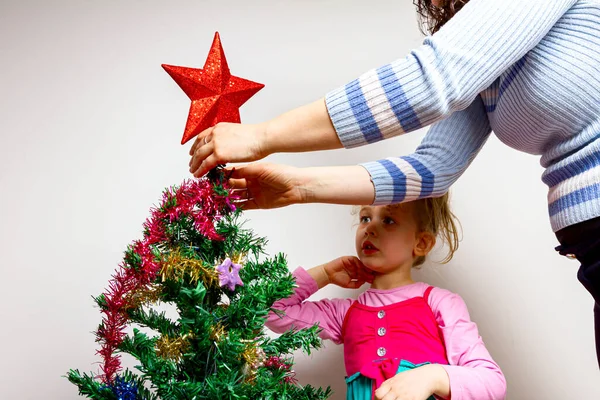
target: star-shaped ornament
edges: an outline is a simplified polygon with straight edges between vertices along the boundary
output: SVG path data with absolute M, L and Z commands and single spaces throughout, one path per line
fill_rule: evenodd
M 181 143 L 184 144 L 204 130 L 221 122 L 229 122 L 240 123 L 239 108 L 265 85 L 231 75 L 221 43 L 219 34 L 217 31 L 203 69 L 199 69 L 162 64 L 162 66 L 190 98 L 191 102 L 190 110 Z
M 239 272 L 242 267 L 242 265 L 232 262 L 230 258 L 226 258 L 221 265 L 216 268 L 218 272 L 219 280 L 219 285 L 222 287 L 226 286 L 230 291 L 234 291 L 237 284 L 238 285 L 243 286 L 243 283 L 239 275 Z

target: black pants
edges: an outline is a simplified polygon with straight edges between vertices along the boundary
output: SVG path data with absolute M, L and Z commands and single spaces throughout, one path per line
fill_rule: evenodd
M 561 245 L 556 248 L 559 253 L 563 255 L 571 254 L 576 257 L 581 264 L 577 276 L 579 280 L 595 299 L 594 311 L 596 352 L 600 367 L 600 217 L 594 219 L 582 222 L 565 228 L 557 232 L 556 235 Z

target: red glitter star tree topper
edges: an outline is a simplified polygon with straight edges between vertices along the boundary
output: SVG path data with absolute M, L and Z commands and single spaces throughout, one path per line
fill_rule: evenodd
M 221 122 L 229 122 L 240 123 L 239 108 L 265 85 L 231 75 L 221 43 L 219 34 L 217 31 L 203 69 L 174 66 L 163 64 L 162 66 L 190 98 L 191 104 L 187 121 L 181 144 L 184 144 L 204 130 Z

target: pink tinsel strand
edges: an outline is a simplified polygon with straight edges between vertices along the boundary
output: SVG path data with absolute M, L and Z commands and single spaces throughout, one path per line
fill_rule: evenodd
M 175 192 L 171 187 L 164 192 L 160 208 L 151 209 L 151 215 L 144 224 L 145 231 L 144 240 L 134 242 L 133 251 L 141 257 L 141 268 L 128 268 L 122 263 L 113 278 L 105 294 L 106 309 L 102 310 L 104 317 L 101 325 L 96 333 L 97 339 L 101 346 L 97 353 L 102 357 L 104 362 L 101 368 L 103 372 L 102 379 L 105 383 L 111 383 L 120 369 L 120 357 L 114 353 L 125 337 L 124 331 L 128 320 L 127 313 L 129 306 L 126 299 L 127 294 L 138 290 L 153 282 L 161 267 L 153 252 L 151 245 L 167 240 L 164 221 L 172 222 L 184 215 L 188 215 L 193 219 L 195 228 L 199 230 L 203 235 L 212 240 L 224 240 L 215 230 L 214 223 L 225 213 L 235 210 L 235 206 L 230 202 L 240 197 L 229 192 L 227 196 L 219 196 L 214 193 L 212 185 L 208 180 L 185 181 Z M 285 381 L 293 380 L 293 376 L 286 376 Z
M 160 220 L 156 218 L 153 214 L 150 218 L 148 218 L 144 224 L 145 235 L 146 237 L 146 242 L 150 245 L 158 243 L 167 240 L 166 234 L 164 230 L 164 226 L 160 222 Z M 155 209 L 151 212 L 157 212 Z
M 284 382 L 292 384 L 295 384 L 297 381 L 295 377 L 295 373 L 292 369 L 292 364 L 284 359 L 277 356 L 271 356 L 263 363 L 264 367 L 276 369 L 283 370 L 285 371 Z

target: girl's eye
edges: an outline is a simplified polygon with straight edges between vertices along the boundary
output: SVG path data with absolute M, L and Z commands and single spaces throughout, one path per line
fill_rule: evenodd
M 393 224 L 396 222 L 391 218 L 388 217 L 384 218 L 384 224 Z
M 365 216 L 361 216 L 363 217 L 360 217 L 360 222 L 362 223 L 366 223 L 370 222 L 370 217 Z

